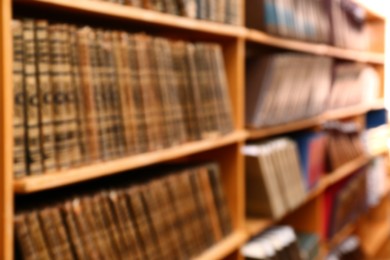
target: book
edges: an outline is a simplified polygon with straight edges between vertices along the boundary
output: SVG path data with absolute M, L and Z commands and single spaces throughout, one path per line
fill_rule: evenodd
M 110 160 L 132 155 L 178 146 L 188 142 L 224 135 L 234 131 L 231 103 L 222 47 L 214 43 L 175 41 L 142 33 L 132 33 L 60 23 L 45 20 L 23 19 L 14 19 L 14 40 L 16 45 L 15 64 L 15 92 L 18 96 L 18 106 L 15 101 L 15 177 L 19 178 L 27 175 L 46 173 L 76 167 L 103 160 Z
M 247 215 L 255 217 L 265 217 L 275 219 L 279 218 L 289 211 L 296 208 L 302 203 L 306 196 L 307 191 L 304 185 L 304 180 L 301 167 L 299 161 L 297 145 L 292 140 L 285 138 L 281 138 L 258 144 L 251 144 L 244 147 L 243 152 L 246 164 L 246 188 Z
M 232 231 L 232 224 L 218 167 L 214 162 L 187 166 L 172 166 L 152 168 L 146 171 L 135 172 L 113 177 L 108 188 L 105 180 L 97 180 L 87 189 L 80 187 L 70 187 L 70 192 L 53 193 L 32 195 L 25 204 L 19 204 L 14 222 L 16 233 L 16 253 L 27 259 L 34 257 L 41 259 L 48 259 L 64 256 L 68 259 L 78 258 L 121 259 L 130 256 L 140 259 L 149 258 L 180 259 L 193 258 L 225 237 Z M 51 196 L 51 200 L 43 202 L 41 196 Z M 155 174 L 146 177 L 145 173 L 156 170 Z

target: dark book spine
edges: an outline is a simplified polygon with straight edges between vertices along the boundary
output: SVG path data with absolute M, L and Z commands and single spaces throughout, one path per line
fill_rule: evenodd
M 86 158 L 90 161 L 94 161 L 100 158 L 100 142 L 99 133 L 98 112 L 96 98 L 97 94 L 94 87 L 93 80 L 94 75 L 92 72 L 90 41 L 94 41 L 92 29 L 88 27 L 85 27 L 78 30 L 78 48 L 80 67 L 80 77 L 81 91 L 79 94 L 83 102 L 83 110 L 85 111 L 86 127 Z
M 23 22 L 23 38 L 24 60 L 24 79 L 26 98 L 27 144 L 27 154 L 29 174 L 33 175 L 36 174 L 41 174 L 43 169 L 42 164 L 42 156 L 40 132 L 39 111 L 40 107 L 39 100 L 39 90 L 37 85 L 35 57 L 35 52 L 34 21 L 30 19 L 25 19 Z
M 26 222 L 26 218 L 24 214 L 19 214 L 14 217 L 14 219 L 15 235 L 18 243 L 17 244 L 19 250 L 18 251 L 23 259 L 32 260 L 32 259 L 36 259 L 35 250 L 33 243 L 32 237 L 30 236 L 28 224 Z
M 52 87 L 50 83 L 50 75 L 49 71 L 50 61 L 50 55 L 48 29 L 48 22 L 44 20 L 35 20 L 36 58 L 37 79 L 39 90 L 40 114 L 41 132 L 44 172 L 50 172 L 55 171 L 57 167 L 56 162 L 55 141 L 54 120 L 53 115 L 54 111 L 53 102 L 53 94 Z
M 137 151 L 139 153 L 148 151 L 150 141 L 148 136 L 149 130 L 146 121 L 146 113 L 144 108 L 145 106 L 142 93 L 147 90 L 141 88 L 142 86 L 140 81 L 141 73 L 140 66 L 138 61 L 136 37 L 132 35 L 126 33 L 122 33 L 122 45 L 127 51 L 127 61 L 129 66 L 130 80 L 130 95 L 132 99 L 133 108 L 131 117 L 134 121 L 137 144 Z
M 33 212 L 26 213 L 26 224 L 28 225 L 29 233 L 31 237 L 35 251 L 36 259 L 51 259 L 52 255 L 51 257 L 50 251 L 48 247 L 48 243 L 45 238 L 44 235 L 44 229 L 42 225 L 40 222 L 38 213 L 35 211 L 31 211 Z
M 26 146 L 26 131 L 25 127 L 26 123 L 26 100 L 24 87 L 23 62 L 24 58 L 23 41 L 23 26 L 21 20 L 13 20 L 12 24 L 13 40 L 13 87 L 14 97 L 13 120 L 14 142 L 13 154 L 14 158 L 14 178 L 20 178 L 27 175 Z

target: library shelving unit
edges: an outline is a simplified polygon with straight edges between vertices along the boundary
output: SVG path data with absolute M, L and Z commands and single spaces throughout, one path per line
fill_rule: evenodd
M 348 163 L 323 179 L 315 190 L 311 192 L 304 203 L 295 211 L 288 214 L 279 220 L 257 219 L 245 219 L 244 159 L 241 150 L 247 139 L 255 140 L 302 129 L 317 127 L 328 120 L 355 117 L 360 117 L 370 110 L 384 107 L 383 98 L 368 106 L 359 106 L 325 113 L 317 117 L 261 130 L 246 130 L 244 126 L 245 57 L 246 45 L 250 43 L 259 47 L 270 46 L 282 49 L 328 56 L 340 59 L 371 63 L 383 72 L 384 60 L 383 46 L 366 52 L 347 50 L 321 44 L 309 43 L 275 37 L 262 32 L 248 29 L 243 26 L 227 25 L 181 17 L 105 2 L 86 0 L 2 0 L 0 6 L 0 163 L 0 258 L 6 260 L 14 259 L 14 245 L 13 222 L 15 207 L 15 196 L 56 188 L 77 183 L 86 183 L 90 180 L 128 170 L 170 161 L 191 161 L 201 159 L 215 160 L 220 164 L 222 180 L 234 226 L 234 232 L 223 240 L 199 255 L 196 259 L 241 259 L 239 247 L 255 234 L 276 223 L 285 222 L 301 229 L 316 232 L 320 224 L 322 195 L 326 187 L 351 173 L 362 165 L 367 164 L 374 155 L 362 157 Z M 86 20 L 90 23 L 111 23 L 113 27 L 142 30 L 154 34 L 190 40 L 212 41 L 222 45 L 234 119 L 234 132 L 227 135 L 191 143 L 168 149 L 94 164 L 47 175 L 27 177 L 17 181 L 13 180 L 13 133 L 12 112 L 13 108 L 12 77 L 12 38 L 11 23 L 14 13 L 19 11 L 44 17 L 50 15 L 68 22 Z M 351 229 L 358 229 L 357 233 L 367 237 L 363 240 L 365 249 L 371 254 L 375 251 L 384 238 L 390 224 L 385 221 L 377 222 L 378 216 L 384 216 L 388 210 L 385 199 L 379 208 L 373 210 L 359 220 L 359 228 L 355 224 Z M 384 30 L 384 19 L 370 11 L 370 20 Z M 370 219 L 376 220 L 372 227 L 366 225 Z M 381 231 L 375 233 L 369 232 L 371 228 Z

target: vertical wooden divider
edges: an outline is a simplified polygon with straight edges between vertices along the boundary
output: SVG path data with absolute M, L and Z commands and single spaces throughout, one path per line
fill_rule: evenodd
M 0 0 L 0 7 L 0 81 L 0 149 L 0 234 L 1 243 L 0 248 L 0 258 L 3 260 L 9 260 L 13 259 L 13 206 L 14 202 L 13 191 L 13 165 L 12 161 L 13 151 L 12 113 L 13 109 L 12 82 L 12 45 L 11 34 L 12 4 L 11 0 Z

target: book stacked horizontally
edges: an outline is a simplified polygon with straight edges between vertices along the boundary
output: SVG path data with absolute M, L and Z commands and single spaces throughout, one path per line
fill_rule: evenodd
M 17 243 L 17 253 L 25 259 L 130 259 L 185 259 L 189 259 L 199 254 L 229 234 L 232 230 L 232 224 L 221 184 L 219 169 L 216 163 L 177 169 L 173 172 L 163 173 L 156 171 L 160 176 L 147 180 L 130 181 L 127 174 L 119 176 L 119 180 L 110 182 L 110 189 L 102 181 L 98 186 L 85 191 L 85 185 L 79 195 L 68 196 L 63 192 L 58 199 L 51 198 L 49 202 L 40 201 L 33 203 L 23 202 L 27 207 L 18 209 L 15 219 L 15 231 Z M 141 176 L 145 176 L 147 172 L 142 172 Z
M 13 21 L 14 51 L 14 136 L 15 140 L 14 153 L 14 171 L 17 178 L 29 175 L 50 172 L 96 161 L 105 160 L 162 149 L 201 139 L 228 133 L 233 130 L 232 116 L 223 56 L 221 46 L 210 43 L 194 43 L 182 41 L 174 41 L 141 33 L 133 34 L 122 31 L 101 29 L 49 22 L 45 20 L 22 19 Z
M 216 0 L 212 1 L 208 0 L 99 0 L 124 5 L 132 6 L 160 12 L 192 18 L 236 25 L 240 24 L 242 19 L 242 7 L 243 3 L 239 0 Z M 72 0 L 76 2 L 78 0 Z
M 370 34 L 365 22 L 365 14 L 364 10 L 350 0 L 298 0 L 294 1 L 288 0 L 255 0 L 246 5 L 246 25 L 251 28 L 264 31 L 268 33 L 286 38 L 290 38 L 305 41 L 317 42 L 334 45 L 338 47 L 366 50 L 370 47 Z

